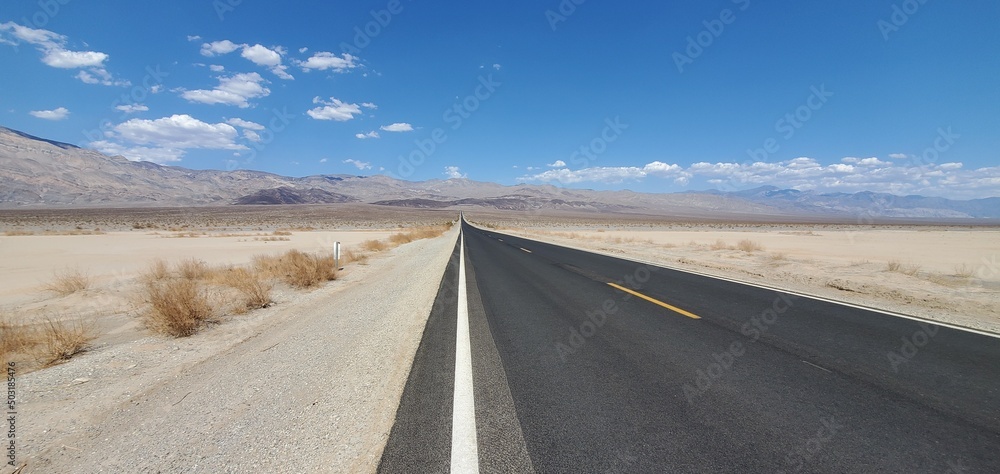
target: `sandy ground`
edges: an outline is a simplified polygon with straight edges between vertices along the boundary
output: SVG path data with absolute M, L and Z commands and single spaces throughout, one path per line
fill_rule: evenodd
M 793 225 L 751 225 L 736 229 L 720 229 L 725 226 L 656 227 L 547 225 L 527 228 L 505 228 L 503 223 L 488 223 L 515 234 L 689 270 L 737 279 L 983 330 L 1000 334 L 1000 230 L 993 228 L 955 228 L 894 226 L 889 228 Z M 736 248 L 743 239 L 756 243 L 761 249 L 748 252 Z M 890 269 L 890 263 L 899 265 L 897 269 Z
M 184 232 L 155 231 L 113 232 L 100 235 L 32 235 L 0 236 L 0 308 L 52 299 L 44 288 L 57 274 L 70 270 L 78 270 L 92 277 L 95 288 L 115 288 L 115 280 L 131 278 L 148 267 L 157 258 L 169 263 L 189 258 L 200 259 L 211 265 L 224 264 L 246 264 L 257 254 L 278 254 L 295 248 L 305 252 L 332 252 L 334 242 L 340 241 L 343 249 L 357 248 L 361 242 L 371 239 L 383 239 L 399 230 L 292 231 L 290 235 L 276 235 L 271 231 L 198 232 L 196 237 L 177 237 L 191 234 Z M 99 296 L 99 291 L 94 291 L 89 297 Z
M 345 276 L 313 292 L 276 295 L 279 304 L 215 325 L 192 337 L 177 339 L 142 334 L 124 341 L 99 343 L 90 351 L 62 365 L 18 376 L 18 461 L 28 463 L 26 472 L 373 472 L 389 432 L 402 390 L 442 273 L 457 236 L 457 226 L 440 238 L 417 241 L 372 257 L 368 265 L 350 266 Z M 28 288 L 26 280 L 42 276 L 72 255 L 76 263 L 98 275 L 119 271 L 127 274 L 144 265 L 149 257 L 195 256 L 213 262 L 236 263 L 262 251 L 277 251 L 290 247 L 325 249 L 332 239 L 355 243 L 379 235 L 368 233 L 304 233 L 287 242 L 240 241 L 236 238 L 165 238 L 144 234 L 50 237 L 12 237 L 3 239 L 4 266 L 20 273 L 4 282 Z

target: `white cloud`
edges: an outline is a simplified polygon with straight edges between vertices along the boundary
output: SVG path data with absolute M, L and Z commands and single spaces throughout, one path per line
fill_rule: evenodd
M 502 66 L 499 64 L 494 63 L 492 67 L 496 70 L 498 71 L 501 70 Z
M 240 150 L 248 148 L 235 142 L 239 132 L 232 126 L 225 123 L 210 124 L 194 118 L 189 115 L 183 114 L 153 120 L 141 119 L 131 119 L 112 128 L 111 137 L 120 140 L 142 145 L 155 145 L 161 147 L 181 149 L 219 149 Z
M 184 154 L 183 150 L 171 148 L 141 147 L 141 146 L 127 147 L 119 144 L 107 141 L 97 141 L 90 143 L 91 147 L 105 154 L 113 156 L 123 156 L 128 159 L 134 161 L 148 161 L 162 164 L 165 163 L 180 161 Z
M 889 154 L 889 158 L 894 159 L 905 159 L 909 158 L 909 155 L 901 153 L 892 153 L 894 154 Z
M 209 66 L 210 70 L 214 72 L 221 72 L 225 70 L 224 66 L 220 65 L 214 65 L 214 64 Z
M 348 164 L 354 165 L 357 169 L 362 170 L 371 169 L 371 165 L 370 163 L 352 159 L 347 159 L 342 162 Z
M 349 104 L 332 97 L 330 101 L 326 101 L 316 96 L 313 100 L 313 104 L 322 104 L 322 106 L 307 111 L 307 114 L 314 119 L 321 120 L 347 121 L 355 118 L 354 116 L 361 113 L 360 107 L 356 104 Z
M 375 131 L 371 131 L 367 133 L 359 133 L 355 134 L 355 137 L 359 139 L 376 139 L 380 138 L 380 135 Z
M 303 71 L 308 72 L 314 70 L 324 71 L 325 70 L 331 70 L 335 72 L 342 73 L 354 68 L 358 67 L 357 60 L 359 58 L 345 52 L 341 57 L 329 52 L 317 52 L 305 61 L 294 61 Z
M 188 35 L 186 39 L 190 42 L 200 41 L 202 38 L 201 36 L 197 35 Z
M 220 55 L 228 54 L 238 49 L 241 46 L 228 40 L 223 40 L 221 41 L 216 41 L 209 43 L 204 43 L 201 48 L 201 53 L 203 56 L 210 57 Z
M 236 127 L 240 127 L 246 129 L 260 131 L 266 129 L 263 125 L 253 122 L 244 120 L 240 118 L 231 118 L 226 122 Z
M 307 52 L 310 49 L 307 47 L 300 47 L 298 51 L 303 54 Z
M 327 158 L 323 158 L 319 160 L 319 163 L 325 163 L 329 160 Z
M 252 142 L 258 143 L 262 141 L 262 139 L 258 133 L 252 130 L 244 129 L 243 132 L 243 136 L 248 140 Z
M 519 178 L 523 181 L 556 182 L 567 184 L 586 182 L 617 183 L 655 178 L 668 179 L 679 185 L 687 185 L 695 178 L 724 191 L 730 191 L 765 185 L 802 190 L 814 190 L 820 192 L 851 192 L 869 191 L 890 193 L 899 195 L 916 194 L 964 199 L 992 196 L 1000 196 L 1000 167 L 968 169 L 958 162 L 936 164 L 885 161 L 875 157 L 864 158 L 846 157 L 835 163 L 825 165 L 810 157 L 800 157 L 790 160 L 768 163 L 696 162 L 687 167 L 655 161 L 642 166 L 598 167 L 570 170 L 565 168 L 553 169 Z
M 260 44 L 256 44 L 252 46 L 244 46 L 241 53 L 241 56 L 260 66 L 274 67 L 281 64 L 281 55 L 277 52 L 266 47 Z
M 391 132 L 408 132 L 414 130 L 411 124 L 407 123 L 395 123 L 388 125 L 379 127 L 381 130 Z
M 234 105 L 244 109 L 250 106 L 249 99 L 268 96 L 271 91 L 262 85 L 267 82 L 257 73 L 243 73 L 230 76 L 220 77 L 218 86 L 211 90 L 197 90 L 183 91 L 180 96 L 189 101 L 210 104 L 219 104 Z
M 370 102 L 365 102 L 360 105 L 363 107 L 374 110 L 378 108 L 379 107 L 375 104 Z
M 124 156 L 128 159 L 161 163 L 179 161 L 188 149 L 247 150 L 247 146 L 237 143 L 240 133 L 232 126 L 225 123 L 209 124 L 185 114 L 161 118 L 156 120 L 132 119 L 117 125 L 107 132 L 108 139 L 92 142 L 90 146 L 104 153 Z
M 150 109 L 146 106 L 141 104 L 128 104 L 124 105 L 117 106 L 114 108 L 126 114 L 148 111 Z
M 444 173 L 449 179 L 462 179 L 467 178 L 467 174 L 460 173 L 460 168 L 457 166 L 446 166 Z
M 567 166 L 565 162 L 562 160 L 556 160 L 555 162 L 547 165 L 548 167 L 557 168 L 563 168 Z
M 22 42 L 34 45 L 42 54 L 41 62 L 51 67 L 62 69 L 87 69 L 74 76 L 85 83 L 121 86 L 131 85 L 128 81 L 114 79 L 110 73 L 105 69 L 105 63 L 109 58 L 108 54 L 95 51 L 74 51 L 67 49 L 68 37 L 48 30 L 31 28 L 10 22 L 0 24 L 0 43 L 16 46 Z
M 34 111 L 28 112 L 33 116 L 37 118 L 48 120 L 57 121 L 66 119 L 70 115 L 70 111 L 64 107 L 60 107 L 53 110 L 48 110 Z
M 295 78 L 287 73 L 287 66 L 282 64 L 282 55 L 285 50 L 281 46 L 270 49 L 260 44 L 256 44 L 252 46 L 243 45 L 241 56 L 259 66 L 270 67 L 270 71 L 282 79 L 291 80 Z

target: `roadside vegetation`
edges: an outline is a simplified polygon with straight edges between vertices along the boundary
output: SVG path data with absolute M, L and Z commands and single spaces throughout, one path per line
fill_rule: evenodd
M 16 362 L 21 366 L 20 371 L 51 366 L 69 359 L 87 349 L 94 333 L 90 324 L 80 321 L 59 321 L 47 319 L 39 323 L 30 324 L 19 321 L 8 315 L 0 315 L 0 357 L 4 366 L 9 362 Z

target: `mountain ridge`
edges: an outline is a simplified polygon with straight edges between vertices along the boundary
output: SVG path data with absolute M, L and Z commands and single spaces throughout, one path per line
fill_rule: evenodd
M 699 216 L 708 214 L 791 216 L 830 216 L 999 219 L 1000 197 L 961 201 L 922 196 L 902 196 L 866 191 L 855 193 L 821 193 L 768 186 L 729 192 L 714 190 L 661 194 L 627 191 L 600 191 L 562 188 L 548 184 L 518 184 L 512 186 L 461 179 L 406 181 L 387 176 L 319 175 L 288 177 L 256 170 L 198 170 L 130 160 L 0 127 L 0 208 L 182 206 L 261 204 L 308 204 L 354 202 L 401 207 L 475 207 L 516 211 L 563 210 L 605 213 L 647 213 L 681 216 Z

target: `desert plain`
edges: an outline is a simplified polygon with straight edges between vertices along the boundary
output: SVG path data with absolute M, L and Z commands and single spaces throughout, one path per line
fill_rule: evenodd
M 31 359 L 30 350 L 3 355 L 18 362 L 21 472 L 54 472 L 83 464 L 124 471 L 150 464 L 181 470 L 197 464 L 211 470 L 228 455 L 249 456 L 260 469 L 306 470 L 336 466 L 339 471 L 372 471 L 376 467 L 445 265 L 456 240 L 458 210 L 404 210 L 363 205 L 232 208 L 0 211 L 0 314 L 8 325 L 63 324 L 86 331 L 86 339 L 66 358 Z M 622 216 L 589 217 L 466 210 L 466 218 L 476 225 L 539 240 L 956 325 L 1000 334 L 1000 228 L 986 226 L 888 224 L 704 222 Z M 159 261 L 168 272 L 180 273 L 194 262 L 206 269 L 253 268 L 261 258 L 276 258 L 292 250 L 327 257 L 339 240 L 347 256 L 335 277 L 304 290 L 272 277 L 268 305 L 250 310 L 225 300 L 238 294 L 216 288 L 209 296 L 219 311 L 203 326 L 184 338 L 158 332 L 145 323 L 150 303 L 143 296 L 144 283 Z M 323 423 L 324 439 L 278 431 L 276 440 L 260 439 L 244 425 L 278 421 L 229 408 L 234 404 L 247 407 L 271 404 L 299 424 Z M 204 421 L 205 443 L 194 446 L 175 435 L 157 437 L 158 425 L 180 418 Z M 295 440 L 295 444 L 267 446 L 293 465 L 279 466 L 243 450 L 281 439 Z M 55 283 L 69 274 L 84 277 L 84 288 L 58 292 Z M 145 454 L 142 448 L 160 445 L 173 448 Z M 434 227 L 439 231 L 416 237 L 413 231 Z M 324 373 L 325 384 L 316 385 L 315 373 Z M 311 415 L 314 405 L 323 407 L 322 416 Z

